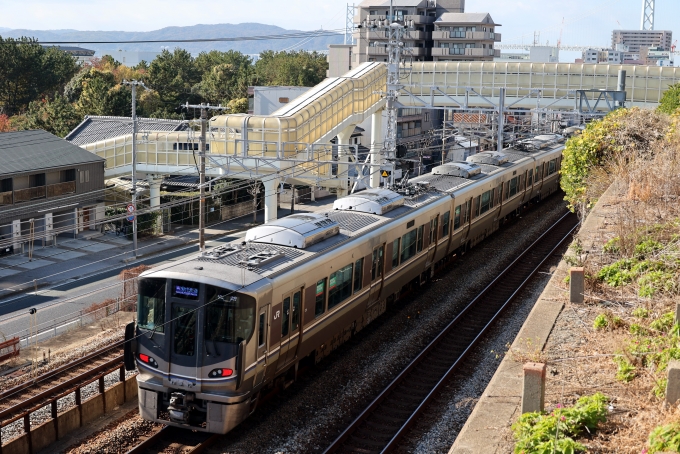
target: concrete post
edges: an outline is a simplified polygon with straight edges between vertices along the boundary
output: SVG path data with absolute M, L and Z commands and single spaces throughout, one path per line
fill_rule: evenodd
M 161 184 L 163 180 L 162 178 L 158 178 L 154 175 L 147 175 L 147 181 L 149 181 L 150 195 L 150 206 L 152 209 L 161 205 Z M 163 221 L 162 215 L 157 218 L 155 227 L 156 233 L 162 232 L 162 225 Z
M 372 114 L 371 131 L 371 140 L 370 159 L 371 163 L 369 184 L 371 188 L 377 188 L 380 184 L 380 166 L 382 163 L 382 158 L 381 151 L 384 140 L 382 128 L 382 110 L 378 110 Z
M 12 227 L 13 249 L 13 253 L 19 253 L 22 246 L 22 242 L 21 240 L 22 236 L 21 229 L 21 220 L 12 220 Z
M 584 267 L 573 267 L 570 269 L 569 292 L 570 290 L 570 303 L 584 303 L 584 293 L 585 289 L 584 278 Z
M 538 412 L 543 411 L 544 407 L 545 391 L 546 365 L 541 363 L 526 363 L 523 367 L 524 376 L 522 400 L 522 414 L 532 412 Z
M 277 219 L 278 199 L 278 191 L 280 180 L 276 175 L 272 177 L 268 177 L 262 180 L 264 187 L 265 223 Z
M 152 208 L 160 206 L 161 188 L 162 178 L 157 178 L 151 174 L 148 179 L 149 183 L 150 191 L 150 207 Z
M 671 360 L 668 365 L 667 372 L 667 384 L 666 391 L 665 402 L 670 405 L 675 405 L 680 398 L 680 361 L 676 360 Z
M 44 222 L 45 238 L 43 244 L 44 246 L 48 244 L 52 244 L 53 236 L 51 232 L 53 231 L 53 213 L 46 213 L 44 218 Z
M 680 324 L 680 303 L 676 303 L 675 316 L 674 324 Z
M 337 197 L 339 198 L 348 195 L 349 179 L 348 171 L 350 166 L 341 163 L 347 163 L 349 160 L 348 156 L 351 137 L 355 129 L 355 125 L 351 125 L 337 134 L 338 152 L 338 166 L 337 173 L 339 184 L 337 191 Z

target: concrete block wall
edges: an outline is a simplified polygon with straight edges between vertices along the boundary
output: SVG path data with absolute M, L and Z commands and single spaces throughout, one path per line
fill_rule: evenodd
M 57 415 L 56 424 L 54 419 L 32 429 L 30 434 L 25 434 L 2 446 L 1 454 L 30 454 L 38 452 L 74 430 L 87 424 L 101 416 L 107 411 L 115 408 L 126 402 L 137 399 L 137 386 L 136 377 L 133 376 L 106 389 L 104 393 L 96 395 L 85 401 L 78 407 L 74 407 Z

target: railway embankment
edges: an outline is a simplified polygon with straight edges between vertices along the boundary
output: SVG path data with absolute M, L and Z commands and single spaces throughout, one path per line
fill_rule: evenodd
M 613 145 L 609 148 L 588 147 L 588 153 L 604 151 L 608 155 L 592 160 L 597 163 L 566 182 L 567 196 L 574 206 L 583 207 L 596 200 L 569 249 L 557 267 L 551 270 L 551 277 L 513 343 L 503 352 L 485 352 L 490 355 L 501 354 L 504 358 L 449 451 L 456 454 L 478 453 L 539 452 L 655 453 L 680 451 L 680 411 L 677 404 L 667 400 L 669 363 L 680 358 L 680 332 L 676 312 L 680 291 L 680 143 L 677 130 L 677 118 L 661 118 L 658 114 L 633 110 L 589 128 L 584 135 Z M 521 406 L 523 389 L 524 365 L 531 362 L 546 364 L 544 412 L 522 415 Z M 572 303 L 569 296 L 569 272 L 571 267 L 582 267 L 585 275 L 584 302 Z M 569 144 L 565 153 L 565 168 L 569 169 Z

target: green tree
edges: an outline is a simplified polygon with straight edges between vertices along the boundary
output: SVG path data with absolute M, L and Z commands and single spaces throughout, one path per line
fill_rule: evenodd
M 20 129 L 42 129 L 47 131 L 60 137 L 64 137 L 82 121 L 82 117 L 78 113 L 73 105 L 68 102 L 66 98 L 57 94 L 53 100 L 44 100 L 31 102 L 25 116 L 25 121 L 21 123 Z
M 201 82 L 196 86 L 196 90 L 202 97 L 206 101 L 214 104 L 221 103 L 226 105 L 231 99 L 243 97 L 247 95 L 247 83 L 243 78 L 239 77 L 238 70 L 232 64 L 222 63 L 213 67 L 204 74 Z
M 669 114 L 673 114 L 680 106 L 680 83 L 675 83 L 677 84 L 670 85 L 666 91 L 663 94 L 658 106 L 657 110 L 664 113 Z
M 226 105 L 230 109 L 226 112 L 229 114 L 238 113 L 247 113 L 249 106 L 247 98 L 236 98 L 238 99 L 233 99 Z
M 31 101 L 37 100 L 61 91 L 64 86 L 78 70 L 78 65 L 73 57 L 55 47 L 45 48 L 38 44 L 36 40 L 29 38 L 13 39 L 0 37 L 0 111 L 10 116 L 24 111 Z
M 82 86 L 80 95 L 76 104 L 76 108 L 81 115 L 112 115 L 108 110 L 109 101 L 109 92 L 115 85 L 115 80 L 113 74 L 109 72 L 103 72 L 91 67 L 88 74 L 82 78 L 81 82 Z
M 200 74 L 196 67 L 193 57 L 185 50 L 176 48 L 172 54 L 167 50 L 165 50 L 151 62 L 146 80 L 149 86 L 158 92 L 161 100 L 164 104 L 166 109 L 172 109 L 187 101 L 193 103 L 200 99 L 192 92 L 192 88 L 200 81 Z
M 260 58 L 255 64 L 255 79 L 258 85 L 314 86 L 325 79 L 328 66 L 326 58 L 322 53 L 302 51 L 280 52 L 266 51 L 260 54 Z

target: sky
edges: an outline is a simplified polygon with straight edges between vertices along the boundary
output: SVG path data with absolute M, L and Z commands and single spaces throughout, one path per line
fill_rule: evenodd
M 224 0 L 220 2 L 205 2 L 201 4 L 214 6 L 199 8 L 184 0 L 115 0 L 0 0 L 0 28 L 51 29 L 148 31 L 170 26 L 205 24 L 255 22 L 277 25 L 289 29 L 307 30 L 344 28 L 347 0 Z M 540 43 L 556 44 L 562 30 L 562 45 L 610 45 L 612 29 L 639 29 L 643 0 L 466 0 L 466 12 L 490 12 L 494 21 L 501 24 L 502 42 L 517 44 L 533 42 L 534 31 L 540 32 Z M 680 0 L 657 0 L 655 29 L 671 29 L 680 37 L 680 28 L 677 20 L 680 16 Z

